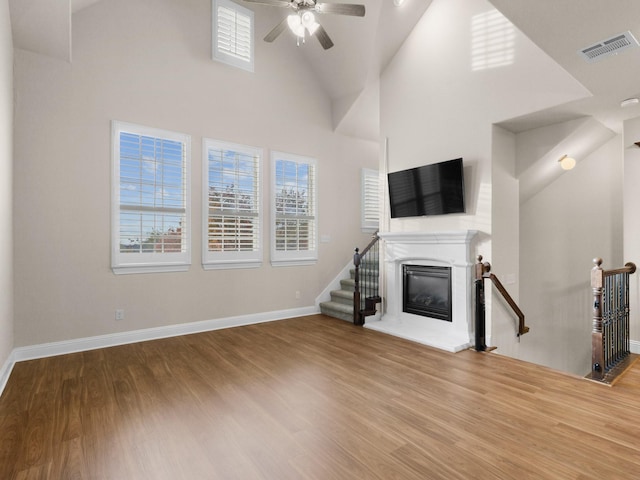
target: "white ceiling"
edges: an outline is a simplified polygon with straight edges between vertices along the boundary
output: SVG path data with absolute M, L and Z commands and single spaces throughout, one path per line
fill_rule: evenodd
M 335 46 L 325 51 L 314 38 L 299 47 L 332 101 L 334 127 L 341 132 L 349 135 L 378 140 L 379 125 L 377 83 L 381 71 L 388 63 L 429 6 L 432 0 L 406 0 L 402 7 L 395 7 L 392 0 L 344 0 L 344 3 L 364 3 L 366 10 L 365 17 L 354 17 L 335 15 L 322 15 L 317 18 L 334 42 Z M 255 15 L 270 15 L 274 25 L 268 25 L 265 31 L 256 31 L 256 37 L 261 39 L 283 18 L 290 12 L 286 9 L 253 4 L 244 4 L 255 11 Z M 296 42 L 295 37 L 287 29 L 269 48 L 277 48 L 280 42 Z
M 640 41 L 640 0 L 490 0 L 492 4 L 529 38 L 591 92 L 591 97 L 512 121 L 505 122 L 504 126 L 513 131 L 524 131 L 536 127 L 583 116 L 592 116 L 608 128 L 619 133 L 624 120 L 640 116 L 640 106 L 621 109 L 620 102 L 627 98 L 640 96 L 640 48 L 625 50 L 614 56 L 603 59 L 595 63 L 587 63 L 576 53 L 583 48 L 629 30 Z
M 512 23 L 592 93 L 591 97 L 520 118 L 505 121 L 500 124 L 515 133 L 561 121 L 587 116 L 591 116 L 613 131 L 620 132 L 623 120 L 640 116 L 640 106 L 621 109 L 620 100 L 640 95 L 640 48 L 627 50 L 618 55 L 590 64 L 580 58 L 577 51 L 593 43 L 629 30 L 640 40 L 640 0 L 490 0 Z M 373 139 L 378 139 L 378 109 L 377 82 L 379 75 L 430 4 L 432 0 L 408 0 L 400 7 L 395 7 L 392 0 L 347 0 L 365 4 L 367 11 L 364 18 L 332 15 L 324 15 L 319 19 L 336 45 L 325 52 L 314 39 L 301 46 L 304 55 L 332 101 L 335 128 L 343 133 Z M 72 13 L 103 0 L 9 0 L 15 46 L 71 61 L 71 27 Z M 259 15 L 275 20 L 284 16 L 282 9 L 245 3 Z M 269 48 L 277 48 L 280 42 L 296 42 L 287 30 Z M 264 32 L 256 31 L 256 37 L 261 39 L 273 26 L 267 26 Z

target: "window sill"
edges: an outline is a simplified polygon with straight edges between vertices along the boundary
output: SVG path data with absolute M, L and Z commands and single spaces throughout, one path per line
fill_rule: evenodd
M 181 265 L 152 265 L 112 266 L 113 273 L 117 275 L 136 274 L 158 273 L 162 273 L 185 272 L 189 270 L 191 264 L 183 264 Z
M 299 266 L 306 266 L 313 265 L 317 263 L 317 258 L 306 259 L 298 258 L 300 259 L 280 260 L 271 260 L 271 266 L 276 267 Z
M 213 270 L 236 269 L 243 269 L 258 268 L 262 266 L 262 261 L 248 261 L 244 262 L 236 261 L 232 261 L 228 262 L 221 262 L 203 263 L 202 266 L 204 270 Z

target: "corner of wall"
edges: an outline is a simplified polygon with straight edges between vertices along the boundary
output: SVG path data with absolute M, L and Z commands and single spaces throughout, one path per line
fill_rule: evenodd
M 0 139 L 6 139 L 0 146 L 0 222 L 5 230 L 0 238 L 0 364 L 5 364 L 0 371 L 0 392 L 11 370 L 12 362 L 12 352 L 14 345 L 13 273 L 13 164 L 13 51 L 12 32 L 8 0 L 0 0 Z

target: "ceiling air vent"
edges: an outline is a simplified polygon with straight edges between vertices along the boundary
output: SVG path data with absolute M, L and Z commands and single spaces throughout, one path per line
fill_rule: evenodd
M 587 62 L 592 63 L 600 60 L 606 57 L 617 54 L 625 49 L 638 47 L 639 44 L 630 31 L 628 31 L 602 41 L 578 51 L 579 55 L 583 57 Z

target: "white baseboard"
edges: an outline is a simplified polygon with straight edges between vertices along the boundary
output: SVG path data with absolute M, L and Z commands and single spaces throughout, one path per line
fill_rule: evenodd
M 631 353 L 638 354 L 640 354 L 640 341 L 635 340 L 631 340 L 630 343 L 630 349 Z
M 13 368 L 15 363 L 14 352 L 13 350 L 9 355 L 9 356 L 0 370 L 0 397 L 3 392 L 8 380 Z
M 14 349 L 0 371 L 0 396 L 3 392 L 13 367 L 17 362 L 102 348 L 183 335 L 280 320 L 311 315 L 319 313 L 318 308 L 314 306 L 293 309 L 254 314 L 159 327 L 62 341 L 23 347 L 18 347 Z

